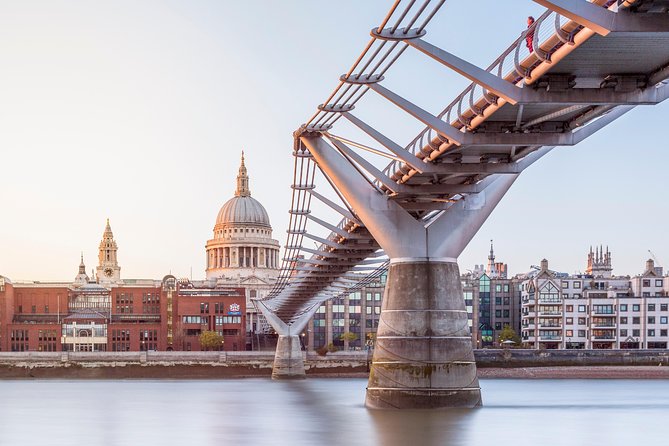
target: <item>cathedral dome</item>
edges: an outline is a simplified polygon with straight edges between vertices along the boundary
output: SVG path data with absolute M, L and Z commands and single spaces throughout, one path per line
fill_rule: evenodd
M 249 224 L 270 227 L 270 222 L 267 212 L 260 202 L 251 197 L 249 185 L 249 179 L 244 161 L 244 156 L 242 151 L 241 163 L 237 179 L 237 186 L 234 197 L 227 201 L 221 208 L 218 214 L 215 227 Z
M 224 204 L 221 208 L 217 216 L 216 225 L 223 225 L 248 224 L 270 227 L 270 222 L 267 212 L 260 202 L 249 196 L 235 196 Z

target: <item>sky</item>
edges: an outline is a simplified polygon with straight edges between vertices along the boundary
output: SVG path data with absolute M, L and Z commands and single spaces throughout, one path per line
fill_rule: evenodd
M 97 264 L 97 249 L 108 217 L 118 244 L 121 275 L 126 278 L 160 278 L 171 272 L 179 277 L 204 278 L 206 241 L 210 238 L 219 208 L 233 195 L 241 150 L 245 151 L 252 195 L 267 208 L 277 239 L 285 245 L 293 167 L 292 134 L 326 98 L 369 40 L 369 30 L 384 18 L 392 2 L 347 0 L 235 1 L 39 1 L 0 1 L 0 274 L 14 280 L 73 280 L 82 251 L 89 272 Z M 511 273 L 523 272 L 547 257 L 551 269 L 571 273 L 584 270 L 589 245 L 610 246 L 615 274 L 638 274 L 652 249 L 660 262 L 669 261 L 669 238 L 665 236 L 667 175 L 666 126 L 669 104 L 639 107 L 575 147 L 557 148 L 523 173 L 458 260 L 463 272 L 485 262 L 493 238 L 497 260 L 508 263 Z M 530 1 L 516 1 L 520 8 L 509 8 L 496 0 L 448 0 L 428 28 L 427 40 L 484 67 L 493 60 L 523 31 L 526 15 L 539 15 L 543 9 Z M 409 50 L 388 73 L 383 84 L 436 114 L 468 84 L 464 78 Z M 362 114 L 382 116 L 390 137 L 405 145 L 423 128 L 377 99 L 370 99 Z

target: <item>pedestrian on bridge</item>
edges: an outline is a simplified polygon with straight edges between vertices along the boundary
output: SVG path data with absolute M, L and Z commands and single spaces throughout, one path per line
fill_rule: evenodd
M 530 53 L 533 52 L 533 44 L 534 30 L 532 27 L 535 21 L 534 17 L 530 15 L 527 19 L 527 26 L 529 30 L 527 31 L 525 39 L 526 41 L 526 45 Z

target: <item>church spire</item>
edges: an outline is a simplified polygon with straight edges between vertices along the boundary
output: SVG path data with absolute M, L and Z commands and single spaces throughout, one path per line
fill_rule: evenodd
M 83 258 L 83 252 L 81 252 L 81 258 L 79 268 L 79 274 L 86 274 L 85 268 L 86 269 Z
M 242 149 L 241 162 L 237 179 L 237 187 L 235 192 L 235 196 L 247 197 L 251 195 L 249 184 L 249 179 L 246 168 L 244 160 L 244 153 Z
M 118 247 L 113 234 L 109 220 L 107 219 L 105 228 L 102 239 L 99 245 L 99 262 L 95 272 L 99 282 L 120 282 L 120 267 L 118 266 L 117 255 Z

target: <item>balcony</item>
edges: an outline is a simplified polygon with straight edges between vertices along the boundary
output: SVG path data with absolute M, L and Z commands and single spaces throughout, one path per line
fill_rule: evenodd
M 541 311 L 541 309 L 538 313 L 539 316 L 559 317 L 560 317 L 563 315 L 562 311 L 551 310 L 545 311 Z
M 616 341 L 616 337 L 613 335 L 605 335 L 601 334 L 603 335 L 593 335 L 591 338 L 591 340 L 603 341 L 609 341 L 614 342 Z
M 592 322 L 592 327 L 594 328 L 611 329 L 615 329 L 618 325 L 614 322 Z
M 617 314 L 608 312 L 609 313 L 594 311 L 594 310 L 590 312 L 591 316 L 603 317 L 607 317 L 614 318 L 617 316 L 615 315 Z
M 539 337 L 539 341 L 558 342 L 562 340 L 562 337 L 557 335 L 540 335 Z
M 555 323 L 547 324 L 541 324 L 541 323 L 537 326 L 541 329 L 560 329 L 562 328 L 562 324 L 553 324 Z

